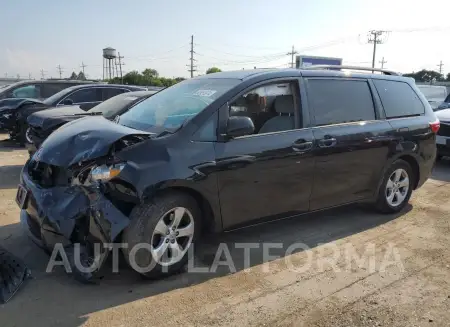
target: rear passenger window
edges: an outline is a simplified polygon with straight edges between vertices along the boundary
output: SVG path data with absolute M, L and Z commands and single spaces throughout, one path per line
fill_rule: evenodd
M 309 103 L 313 110 L 317 127 L 318 126 L 370 120 L 375 120 L 375 112 L 371 92 L 367 81 L 355 80 L 310 79 L 307 81 L 308 87 L 308 95 Z
M 374 79 L 373 81 L 379 95 L 386 114 L 386 118 L 395 118 L 399 117 L 424 114 L 425 110 L 425 107 L 417 94 L 408 83 L 398 81 L 382 80 Z

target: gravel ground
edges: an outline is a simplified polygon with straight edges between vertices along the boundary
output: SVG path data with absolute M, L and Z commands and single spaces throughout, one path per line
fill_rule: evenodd
M 400 215 L 380 215 L 362 207 L 350 207 L 271 223 L 211 237 L 196 253 L 197 264 L 206 267 L 212 263 L 219 243 L 228 245 L 237 272 L 232 273 L 225 267 L 209 273 L 184 273 L 161 280 L 153 281 L 143 280 L 133 272 L 123 267 L 118 274 L 106 272 L 99 285 L 81 285 L 60 269 L 45 273 L 48 257 L 24 236 L 18 224 L 19 211 L 14 198 L 21 168 L 27 157 L 26 151 L 12 146 L 7 142 L 0 142 L 0 244 L 23 259 L 32 270 L 33 279 L 29 280 L 10 302 L 0 306 L 0 326 L 46 326 L 301 326 L 450 326 L 450 251 L 448 247 L 450 239 L 450 183 L 450 162 L 438 162 L 432 177 L 420 190 L 415 192 L 409 206 Z M 281 257 L 270 262 L 264 262 L 264 252 L 262 248 L 252 250 L 249 266 L 245 265 L 242 249 L 236 249 L 233 242 L 282 243 L 283 249 L 271 249 L 270 253 Z M 310 249 L 286 253 L 287 247 L 299 241 Z M 349 258 L 350 253 L 358 255 Z

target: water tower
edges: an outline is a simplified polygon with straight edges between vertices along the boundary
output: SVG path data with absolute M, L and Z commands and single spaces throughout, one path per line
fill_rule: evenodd
M 107 79 L 111 79 L 117 76 L 117 71 L 115 74 L 114 69 L 117 69 L 115 62 L 117 57 L 116 53 L 116 49 L 109 47 L 103 49 L 103 80 Z

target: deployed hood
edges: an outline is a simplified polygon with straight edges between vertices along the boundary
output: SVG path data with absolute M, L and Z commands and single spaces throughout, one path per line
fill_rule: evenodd
M 435 114 L 441 122 L 450 122 L 450 109 L 445 109 L 443 110 L 442 110 L 435 112 Z
M 44 142 L 35 154 L 33 158 L 38 161 L 61 167 L 68 167 L 74 164 L 101 157 L 107 155 L 111 148 L 112 144 L 119 140 L 128 136 L 135 137 L 142 140 L 150 138 L 153 134 L 123 126 L 110 121 L 101 116 L 99 117 L 86 117 L 71 122 L 64 125 L 51 134 Z
M 66 122 L 81 118 L 83 114 L 87 113 L 78 106 L 65 106 L 61 107 L 55 108 L 39 111 L 30 115 L 27 120 L 28 124 L 34 127 L 38 127 L 44 130 L 46 130 Z

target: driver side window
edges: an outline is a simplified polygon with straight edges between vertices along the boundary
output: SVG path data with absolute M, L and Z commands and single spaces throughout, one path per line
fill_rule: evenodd
M 297 84 L 293 82 L 283 82 L 281 83 L 273 83 L 261 86 L 247 92 L 234 101 L 229 107 L 229 117 L 238 116 L 244 116 L 248 117 L 253 121 L 254 127 L 254 134 L 270 133 L 295 129 L 296 106 L 295 103 L 298 103 L 297 92 Z

